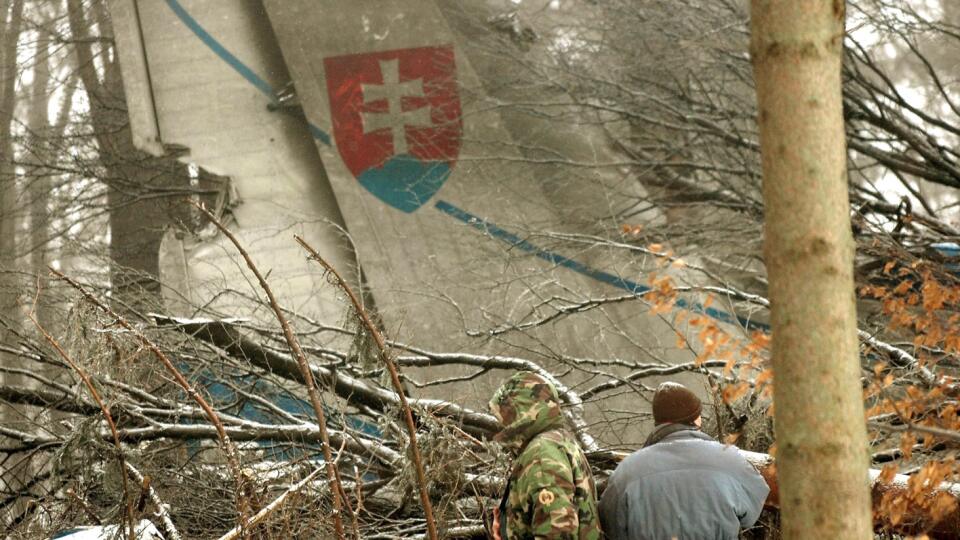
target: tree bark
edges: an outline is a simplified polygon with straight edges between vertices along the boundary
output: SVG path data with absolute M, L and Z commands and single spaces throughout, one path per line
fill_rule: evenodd
M 866 435 L 861 389 L 853 274 L 853 245 L 848 203 L 845 142 L 841 95 L 841 64 L 844 27 L 844 4 L 842 0 L 751 0 L 751 51 L 758 99 L 765 213 L 764 255 L 768 273 L 772 314 L 775 420 L 783 538 L 872 538 Z
M 21 27 L 23 8 L 23 0 L 16 0 L 0 13 L 0 25 L 3 29 L 2 38 L 0 45 L 0 318 L 6 320 L 7 324 L 13 325 L 20 318 L 16 315 L 17 279 L 14 266 L 16 261 L 16 177 L 14 164 L 13 129 L 14 110 L 16 105 L 17 55 L 17 48 Z M 9 332 L 0 326 L 0 342 L 8 342 Z
M 174 191 L 177 186 L 187 187 L 185 166 L 168 157 L 155 158 L 135 148 L 126 111 L 126 101 L 117 56 L 106 54 L 106 47 L 96 52 L 90 40 L 85 39 L 94 20 L 101 35 L 111 35 L 110 23 L 102 0 L 94 0 L 89 13 L 85 13 L 82 0 L 68 0 L 69 21 L 72 35 L 77 39 L 76 46 L 79 76 L 89 97 L 91 118 L 104 171 L 103 181 L 107 186 L 107 201 L 109 206 L 111 281 L 114 308 L 127 314 L 156 310 L 160 300 L 159 263 L 159 246 L 166 226 L 175 219 L 177 199 L 187 194 Z M 94 59 L 98 56 L 103 68 L 99 73 Z
M 17 181 L 14 159 L 13 128 L 17 102 L 16 83 L 19 74 L 18 63 L 18 43 L 22 27 L 24 0 L 16 0 L 11 3 L 4 3 L 0 15 L 0 93 L 0 322 L 0 344 L 16 344 L 16 333 L 21 319 L 17 305 L 19 277 L 16 270 L 17 256 Z M 33 475 L 29 463 L 11 462 L 6 465 L 2 481 L 10 491 L 25 489 L 28 481 Z M 11 413 L 3 406 L 0 410 L 0 425 L 7 424 L 18 413 Z M 15 365 L 19 361 L 16 356 L 0 353 L 0 365 Z M 20 382 L 19 376 L 8 374 L 0 374 L 0 383 Z M 17 499 L 14 512 L 22 512 L 25 507 L 25 501 Z
M 44 145 L 50 133 L 50 122 L 48 112 L 50 97 L 49 89 L 51 76 L 49 49 L 46 35 L 41 33 L 34 61 L 34 73 L 29 100 L 29 113 L 27 119 L 28 139 L 32 141 L 26 160 L 29 164 L 27 171 L 30 215 L 29 244 L 28 248 L 30 257 L 29 271 L 36 276 L 36 284 L 44 291 L 47 287 L 47 254 L 50 231 L 50 215 L 49 204 L 53 184 L 51 180 L 52 171 L 45 167 L 45 162 L 51 158 Z M 50 300 L 47 296 L 41 295 L 36 299 L 37 319 L 44 328 L 52 329 L 55 325 L 50 312 Z

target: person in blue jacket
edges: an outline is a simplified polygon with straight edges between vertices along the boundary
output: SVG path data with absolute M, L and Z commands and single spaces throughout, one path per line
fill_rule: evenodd
M 678 383 L 667 382 L 660 385 L 654 395 L 653 408 L 655 427 L 643 446 L 620 463 L 609 480 L 599 505 L 601 525 L 608 540 L 737 540 L 740 529 L 752 526 L 758 519 L 769 490 L 766 482 L 735 446 L 721 444 L 700 431 L 702 406 L 698 396 Z

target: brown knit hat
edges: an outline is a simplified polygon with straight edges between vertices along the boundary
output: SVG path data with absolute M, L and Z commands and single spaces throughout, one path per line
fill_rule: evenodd
M 702 407 L 700 399 L 691 391 L 679 383 L 669 382 L 664 382 L 657 388 L 653 400 L 653 413 L 656 426 L 665 423 L 692 424 L 701 414 Z

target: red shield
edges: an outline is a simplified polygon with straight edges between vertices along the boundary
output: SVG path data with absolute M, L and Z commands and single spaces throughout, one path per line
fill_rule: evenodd
M 367 190 L 394 207 L 409 212 L 414 211 L 434 194 L 448 177 L 459 153 L 462 132 L 461 109 L 457 88 L 453 46 L 435 46 L 324 58 L 324 62 L 334 135 L 338 151 L 348 169 Z

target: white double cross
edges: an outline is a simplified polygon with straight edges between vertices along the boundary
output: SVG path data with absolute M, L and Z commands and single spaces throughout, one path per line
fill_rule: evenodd
M 386 112 L 362 112 L 363 130 L 365 134 L 381 129 L 390 128 L 392 136 L 394 155 L 406 154 L 408 150 L 405 126 L 420 127 L 429 127 L 433 125 L 430 116 L 430 106 L 423 106 L 407 111 L 402 111 L 402 97 L 425 97 L 422 79 L 399 82 L 399 61 L 394 59 L 379 61 L 383 80 L 383 85 L 361 84 L 364 104 L 368 104 L 374 101 L 385 99 L 388 105 Z

